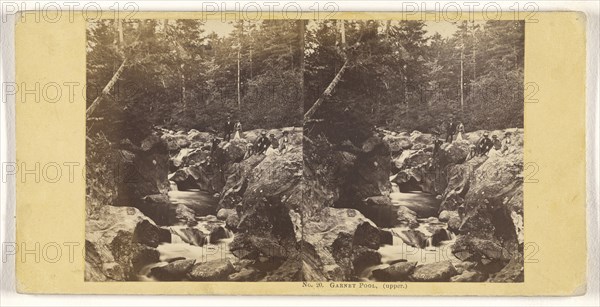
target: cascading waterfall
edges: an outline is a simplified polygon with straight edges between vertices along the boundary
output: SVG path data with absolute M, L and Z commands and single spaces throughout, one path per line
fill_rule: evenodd
M 458 260 L 451 254 L 450 247 L 454 242 L 456 235 L 447 229 L 447 224 L 439 221 L 437 217 L 440 201 L 430 194 L 421 192 L 402 193 L 396 184 L 392 182 L 392 192 L 390 196 L 394 205 L 407 207 L 417 213 L 417 217 L 418 227 L 413 229 L 405 225 L 399 225 L 385 230 L 392 232 L 392 245 L 382 245 L 378 250 L 382 257 L 382 264 L 370 267 L 361 272 L 359 278 L 364 281 L 373 280 L 372 271 L 385 268 L 394 263 L 401 261 L 405 261 L 416 262 L 420 264 L 429 263 L 445 260 Z M 449 239 L 439 242 L 434 242 L 433 238 L 434 230 L 443 229 Z M 393 175 L 389 180 L 393 180 Z
M 197 263 L 215 260 L 221 260 L 225 258 L 232 259 L 235 257 L 229 251 L 229 244 L 233 239 L 234 233 L 225 227 L 225 222 L 217 219 L 215 215 L 196 215 L 197 225 L 193 226 L 183 225 L 172 225 L 168 227 L 171 234 L 171 243 L 162 243 L 157 248 L 160 255 L 159 262 L 151 264 L 141 269 L 138 275 L 139 281 L 155 281 L 155 279 L 149 276 L 152 268 L 163 266 L 174 260 L 185 259 L 195 259 Z M 191 206 L 196 206 L 201 205 L 207 207 L 213 206 L 216 211 L 216 203 L 212 204 L 202 203 L 212 199 L 210 195 L 197 190 L 187 191 L 179 191 L 174 183 L 171 181 L 171 191 L 169 194 L 170 199 L 173 204 L 188 204 Z M 211 238 L 211 231 L 218 228 L 223 228 L 221 238 Z

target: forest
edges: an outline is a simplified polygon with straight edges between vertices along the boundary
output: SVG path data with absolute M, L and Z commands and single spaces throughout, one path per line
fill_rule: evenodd
M 437 130 L 450 115 L 454 115 L 469 130 L 523 127 L 523 107 L 524 23 L 500 21 L 475 22 L 465 21 L 454 24 L 455 33 L 448 37 L 429 31 L 424 21 L 380 21 L 372 20 L 350 21 L 329 20 L 325 21 L 267 20 L 260 22 L 239 21 L 230 25 L 232 30 L 227 34 L 217 34 L 198 20 L 99 20 L 88 27 L 87 93 L 89 130 L 102 125 L 104 133 L 111 134 L 105 127 L 112 127 L 121 134 L 154 126 L 209 131 L 218 131 L 228 115 L 241 119 L 245 129 L 301 126 L 303 112 L 322 96 L 336 108 L 354 110 L 370 123 L 391 130 L 417 130 L 425 132 Z M 333 90 L 336 94 L 322 95 L 324 91 L 345 64 L 344 71 Z M 101 94 L 110 83 L 114 80 L 108 92 Z
M 468 131 L 514 127 L 523 127 L 523 76 L 524 54 L 524 23 L 520 21 L 461 22 L 446 25 L 457 29 L 453 35 L 445 37 L 436 32 L 429 32 L 426 21 L 382 21 L 372 20 L 350 21 L 328 20 L 308 23 L 306 36 L 305 95 L 305 109 L 310 109 L 343 66 L 344 71 L 339 82 L 332 93 L 326 97 L 336 113 L 345 110 L 353 110 L 363 119 L 379 127 L 395 130 L 416 130 L 429 133 L 433 130 L 444 131 L 440 126 L 452 115 L 463 123 Z
M 239 21 L 233 24 L 227 24 L 216 21 L 209 27 L 199 20 L 100 20 L 88 26 L 87 65 L 87 79 L 88 129 L 91 134 L 99 131 L 116 140 L 125 136 L 136 142 L 136 135 L 148 135 L 144 131 L 156 126 L 178 129 L 196 129 L 202 131 L 220 131 L 227 116 L 241 120 L 244 129 L 267 128 L 276 128 L 301 125 L 302 103 L 302 82 L 304 22 L 292 20 L 267 20 L 260 22 Z M 206 28 L 232 28 L 229 34 L 222 34 Z

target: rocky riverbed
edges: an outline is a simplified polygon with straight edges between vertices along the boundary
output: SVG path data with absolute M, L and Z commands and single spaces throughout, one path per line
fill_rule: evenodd
M 113 145 L 114 155 L 128 157 L 127 162 L 135 166 L 141 180 L 112 186 L 111 181 L 93 174 L 94 188 L 101 191 L 114 190 L 112 197 L 100 200 L 96 193 L 90 193 L 86 234 L 86 280 L 99 281 L 142 280 L 146 281 L 217 280 L 293 280 L 299 271 L 292 259 L 299 259 L 299 253 L 294 244 L 300 214 L 294 212 L 294 202 L 298 201 L 301 173 L 301 129 L 291 127 L 269 131 L 280 137 L 283 131 L 290 132 L 290 145 L 287 151 L 279 155 L 255 155 L 244 158 L 248 144 L 254 142 L 260 131 L 246 131 L 243 138 L 220 143 L 217 147 L 211 149 L 213 134 L 196 131 L 173 131 L 158 129 L 138 146 L 131 144 L 127 150 Z M 148 196 L 138 190 L 142 187 L 149 192 Z M 131 195 L 130 190 L 138 191 L 137 195 Z
M 509 129 L 491 132 L 502 136 L 507 131 L 512 132 L 510 147 L 503 155 L 492 157 L 483 156 L 467 160 L 469 152 L 484 131 L 467 132 L 463 141 L 442 144 L 438 157 L 433 158 L 433 136 L 416 131 L 400 133 L 382 130 L 345 140 L 334 139 L 323 134 L 308 135 L 310 141 L 304 144 L 305 172 L 310 191 L 319 191 L 305 194 L 304 214 L 307 221 L 321 221 L 335 209 L 337 218 L 332 222 L 345 227 L 330 228 L 324 235 L 321 228 L 305 223 L 304 234 L 311 244 L 305 277 L 309 280 L 433 281 L 482 282 L 517 282 L 523 280 L 523 229 L 522 190 L 523 150 L 523 129 Z M 359 214 L 366 219 L 362 224 L 343 218 L 345 208 L 357 209 L 358 213 L 346 214 L 354 216 Z M 322 131 L 335 130 L 328 127 Z
M 471 146 L 482 132 L 467 133 L 465 141 L 442 145 L 440 153 L 434 162 L 431 136 L 416 131 L 409 134 L 379 130 L 351 140 L 335 140 L 321 134 L 303 137 L 302 128 L 291 127 L 269 131 L 279 136 L 285 130 L 290 132 L 291 147 L 281 155 L 245 155 L 248 144 L 254 142 L 259 134 L 259 130 L 245 132 L 243 138 L 224 142 L 211 149 L 213 134 L 199 131 L 172 131 L 160 128 L 137 144 L 124 140 L 118 144 L 95 144 L 93 149 L 109 151 L 111 159 L 135 170 L 133 180 L 114 182 L 111 170 L 102 168 L 106 163 L 92 161 L 88 168 L 88 216 L 86 224 L 86 280 L 93 281 L 228 281 L 473 281 L 510 282 L 523 280 L 522 129 L 512 129 L 512 146 L 504 156 L 466 158 Z

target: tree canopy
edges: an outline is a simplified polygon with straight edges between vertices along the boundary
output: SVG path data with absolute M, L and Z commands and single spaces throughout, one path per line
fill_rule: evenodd
M 215 33 L 200 20 L 107 20 L 91 22 L 88 27 L 87 64 L 87 102 L 89 107 L 113 77 L 122 63 L 127 60 L 123 70 L 101 104 L 88 117 L 88 129 L 101 131 L 109 136 L 134 138 L 141 131 L 157 126 L 177 129 L 220 130 L 225 119 L 230 114 L 234 120 L 241 119 L 244 129 L 298 126 L 302 125 L 302 82 L 304 21 L 276 20 L 267 20 L 260 22 L 239 21 L 232 24 L 230 33 L 224 35 Z
M 220 130 L 227 115 L 240 120 L 245 129 L 299 126 L 303 124 L 303 115 L 318 99 L 330 105 L 326 108 L 334 114 L 351 110 L 373 125 L 396 130 L 436 130 L 451 114 L 463 121 L 467 130 L 523 127 L 524 22 L 516 21 L 459 22 L 454 24 L 455 34 L 445 36 L 428 31 L 427 24 L 421 21 L 339 20 L 308 21 L 290 20 L 238 21 L 231 24 L 229 33 L 218 33 L 204 21 L 187 19 L 173 20 L 105 20 L 91 22 L 88 27 L 87 71 L 88 131 L 100 131 L 115 138 L 128 137 L 133 141 L 140 132 L 156 126 L 178 129 Z M 326 96 L 322 94 L 335 81 Z
M 452 36 L 444 37 L 438 33 L 428 33 L 426 23 L 419 21 L 387 21 L 365 20 L 353 21 L 327 20 L 310 23 L 306 34 L 305 109 L 310 108 L 323 92 L 348 58 L 349 64 L 334 92 L 326 98 L 339 112 L 351 110 L 359 114 L 374 125 L 396 130 L 418 130 L 423 131 L 440 130 L 439 126 L 451 115 L 464 123 L 467 130 L 496 129 L 511 127 L 523 127 L 523 81 L 524 23 L 514 21 L 460 22 L 455 24 L 456 31 Z M 341 40 L 346 40 L 347 52 L 339 52 L 343 47 Z M 463 86 L 461 100 L 461 73 Z

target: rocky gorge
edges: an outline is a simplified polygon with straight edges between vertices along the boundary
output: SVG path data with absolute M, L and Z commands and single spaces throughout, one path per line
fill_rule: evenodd
M 359 135 L 350 132 L 347 138 L 327 135 L 327 131 L 340 131 L 339 127 L 326 127 L 321 130 L 326 132 L 309 134 L 304 144 L 305 174 L 306 193 L 303 202 L 305 252 L 304 257 L 304 276 L 305 280 L 394 281 L 523 282 L 523 180 L 523 129 L 494 130 L 492 134 L 502 135 L 506 132 L 512 133 L 509 149 L 502 155 L 491 157 L 483 156 L 466 159 L 484 131 L 466 133 L 464 140 L 443 144 L 434 158 L 432 135 L 417 131 L 400 133 L 379 129 Z
M 281 155 L 253 155 L 244 159 L 248 145 L 254 142 L 261 131 L 246 131 L 242 138 L 212 146 L 214 134 L 196 131 L 172 131 L 158 128 L 136 145 L 127 140 L 116 144 L 106 141 L 90 144 L 89 150 L 97 152 L 88 163 L 88 183 L 86 237 L 86 281 L 165 280 L 291 280 L 300 270 L 295 268 L 299 254 L 295 239 L 300 228 L 300 216 L 297 206 L 301 197 L 302 157 L 302 128 L 289 127 L 269 131 L 280 138 L 283 131 L 289 131 L 290 147 Z
M 259 136 L 260 130 L 246 131 L 242 138 L 212 146 L 214 134 L 195 130 L 183 131 L 157 129 L 136 144 L 127 140 L 118 143 L 98 142 L 91 148 L 104 154 L 88 162 L 88 178 L 86 238 L 86 281 L 150 280 L 155 281 L 439 281 L 511 282 L 523 280 L 522 129 L 512 129 L 512 146 L 506 155 L 495 157 L 478 157 L 466 160 L 471 145 L 479 139 L 482 131 L 467 133 L 465 141 L 443 144 L 439 155 L 434 159 L 431 135 L 418 132 L 393 132 L 379 129 L 366 133 L 355 139 L 337 139 L 321 134 L 304 134 L 302 128 L 290 127 L 268 131 L 279 137 L 284 130 L 290 133 L 290 149 L 280 155 L 253 155 L 245 157 L 247 147 Z

